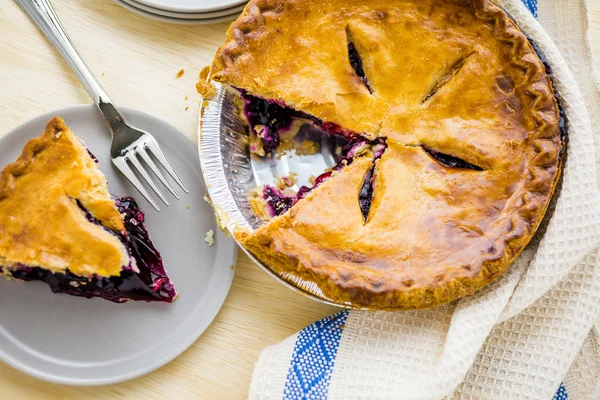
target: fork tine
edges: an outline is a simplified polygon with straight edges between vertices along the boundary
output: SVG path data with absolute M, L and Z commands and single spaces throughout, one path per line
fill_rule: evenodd
M 145 141 L 145 145 L 154 155 L 160 163 L 165 169 L 169 174 L 186 193 L 190 193 L 185 186 L 179 178 L 174 170 L 169 163 L 167 159 L 158 145 L 158 144 L 152 136 L 149 140 Z
M 127 163 L 124 158 L 121 157 L 112 159 L 113 164 L 120 170 L 131 183 L 158 212 L 160 209 L 157 204 L 150 196 L 142 184 L 132 171 Z
M 167 206 L 170 205 L 169 203 L 163 194 L 158 188 L 150 176 L 140 162 L 136 156 L 137 149 L 132 152 L 126 155 L 126 160 L 130 162 L 141 176 Z
M 176 199 L 180 199 L 178 195 L 164 177 L 151 158 L 143 147 L 138 147 L 137 152 L 153 172 L 156 177 L 165 185 L 170 192 Z

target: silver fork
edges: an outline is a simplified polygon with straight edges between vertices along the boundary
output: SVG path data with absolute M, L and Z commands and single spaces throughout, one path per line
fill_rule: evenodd
M 111 146 L 111 158 L 113 163 L 158 212 L 160 207 L 153 199 L 135 174 L 134 169 L 139 174 L 166 205 L 170 204 L 142 164 L 141 159 L 175 198 L 179 199 L 178 195 L 158 168 L 150 155 L 151 154 L 185 193 L 189 192 L 181 181 L 161 150 L 155 138 L 149 133 L 130 126 L 124 120 L 109 97 L 99 84 L 77 51 L 66 33 L 55 12 L 49 0 L 14 0 L 23 9 L 57 49 L 73 70 L 102 114 L 111 132 L 112 137 Z

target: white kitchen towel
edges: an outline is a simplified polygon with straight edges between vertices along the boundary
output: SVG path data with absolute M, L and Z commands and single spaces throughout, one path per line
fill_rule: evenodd
M 536 42 L 551 63 L 555 83 L 566 111 L 569 137 L 566 161 L 560 194 L 553 202 L 541 230 L 523 254 L 500 279 L 474 295 L 432 310 L 397 312 L 378 312 L 344 311 L 319 321 L 280 343 L 264 350 L 255 367 L 249 394 L 250 399 L 550 399 L 600 400 L 600 357 L 599 336 L 593 327 L 600 312 L 600 199 L 599 191 L 600 165 L 596 160 L 600 144 L 600 101 L 597 78 L 587 36 L 586 0 L 498 0 L 499 4 L 515 17 L 524 32 Z

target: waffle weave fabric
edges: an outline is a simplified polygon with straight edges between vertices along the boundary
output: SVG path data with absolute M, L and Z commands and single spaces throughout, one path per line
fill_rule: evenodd
M 515 17 L 524 32 L 535 41 L 551 63 L 557 88 L 562 98 L 567 116 L 569 138 L 562 185 L 539 232 L 523 254 L 500 279 L 474 295 L 432 310 L 397 312 L 376 312 L 344 311 L 319 321 L 286 340 L 263 351 L 255 368 L 249 394 L 250 399 L 564 399 L 586 400 L 600 398 L 600 338 L 594 326 L 600 311 L 600 156 L 600 82 L 589 47 L 587 32 L 588 25 L 585 0 L 498 0 L 499 4 Z

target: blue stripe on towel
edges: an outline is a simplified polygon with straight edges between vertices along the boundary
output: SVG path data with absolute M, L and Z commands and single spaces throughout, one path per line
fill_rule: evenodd
M 538 11 L 537 0 L 521 0 L 523 3 L 536 18 L 537 18 L 538 14 Z
M 348 311 L 344 311 L 325 318 L 303 329 L 298 335 L 288 373 L 283 396 L 283 400 L 310 399 L 319 400 L 327 398 L 329 384 L 344 325 L 348 316 Z
M 557 391 L 552 400 L 566 400 L 568 399 L 568 395 L 565 387 L 563 383 L 561 383 Z

